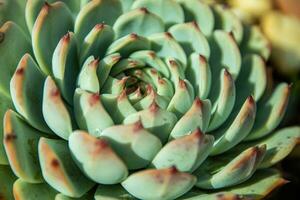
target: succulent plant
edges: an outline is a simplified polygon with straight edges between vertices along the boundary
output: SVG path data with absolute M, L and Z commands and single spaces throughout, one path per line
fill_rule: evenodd
M 269 44 L 257 27 L 243 25 L 228 9 L 219 5 L 209 5 L 199 0 L 105 0 L 57 1 L 27 0 L 25 9 L 21 0 L 7 1 L 0 5 L 9 10 L 0 14 L 2 20 L 13 20 L 4 23 L 0 30 L 0 98 L 3 138 L 0 148 L 0 199 L 36 200 L 99 199 L 144 199 L 148 200 L 173 199 L 258 199 L 264 197 L 277 187 L 286 182 L 272 166 L 288 155 L 299 140 L 300 128 L 296 126 L 276 130 L 285 112 L 291 87 L 283 82 L 273 89 L 272 78 L 264 65 L 270 54 Z M 14 9 L 25 15 L 17 18 Z

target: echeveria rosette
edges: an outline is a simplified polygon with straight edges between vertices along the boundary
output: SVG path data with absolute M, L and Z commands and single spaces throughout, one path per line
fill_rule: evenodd
M 291 127 L 275 131 L 283 116 L 288 102 L 290 86 L 282 82 L 272 90 L 272 79 L 263 62 L 268 59 L 270 52 L 267 42 L 257 27 L 245 26 L 227 9 L 219 5 L 208 5 L 199 0 L 112 0 L 52 1 L 28 0 L 24 9 L 25 17 L 0 16 L 16 22 L 6 22 L 0 29 L 1 74 L 0 79 L 1 105 L 0 109 L 3 120 L 3 144 L 0 149 L 0 195 L 5 199 L 54 199 L 58 200 L 73 199 L 182 199 L 261 199 L 274 189 L 286 182 L 276 170 L 270 168 L 290 153 L 299 140 L 300 127 Z M 21 25 L 22 20 L 26 22 L 28 30 Z

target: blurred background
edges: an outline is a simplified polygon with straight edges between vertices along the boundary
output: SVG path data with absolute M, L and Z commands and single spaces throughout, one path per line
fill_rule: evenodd
M 281 126 L 296 125 L 300 125 L 300 0 L 206 0 L 211 2 L 216 1 L 223 3 L 235 12 L 238 17 L 242 19 L 246 23 L 255 24 L 260 27 L 270 42 L 272 49 L 271 56 L 266 65 L 271 68 L 275 83 L 283 81 L 292 84 L 292 93 L 288 110 Z M 274 200 L 279 200 L 283 199 L 292 200 L 300 200 L 299 190 L 300 192 L 300 144 L 291 155 L 280 164 L 277 167 L 281 169 L 285 178 L 289 180 L 290 182 L 269 197 Z

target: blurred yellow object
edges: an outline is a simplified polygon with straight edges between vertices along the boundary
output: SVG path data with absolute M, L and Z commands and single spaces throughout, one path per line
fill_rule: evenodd
M 267 12 L 271 10 L 273 5 L 272 0 L 228 0 L 229 5 L 231 6 L 236 14 L 244 20 L 248 22 L 252 22 L 259 18 Z
M 272 45 L 272 53 L 271 58 L 273 63 L 279 67 L 280 72 L 287 74 L 292 74 L 300 69 L 300 20 L 295 17 L 286 15 L 281 13 L 277 11 L 273 11 L 268 13 L 261 18 L 261 27 L 266 36 L 270 41 Z

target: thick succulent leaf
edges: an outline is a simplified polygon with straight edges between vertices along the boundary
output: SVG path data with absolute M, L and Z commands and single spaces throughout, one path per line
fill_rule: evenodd
M 270 44 L 266 37 L 263 34 L 258 26 L 254 26 L 244 25 L 243 31 L 244 29 L 243 39 L 241 45 L 241 53 L 245 55 L 249 53 L 257 54 L 261 56 L 266 60 L 268 60 L 269 56 L 270 56 L 271 50 Z
M 140 120 L 132 124 L 113 126 L 106 129 L 101 133 L 101 137 L 104 137 L 116 152 L 125 162 L 129 169 L 138 169 L 146 167 L 151 161 L 161 148 L 162 144 L 160 140 L 156 136 L 144 129 L 144 128 Z
M 34 183 L 39 183 L 43 181 L 43 180 L 38 160 L 38 151 L 37 153 L 38 142 L 41 133 L 37 130 L 28 125 L 18 114 L 11 110 L 8 110 L 5 115 L 3 120 L 4 126 L 4 137 L 3 141 L 10 166 L 15 174 L 17 176 L 23 180 L 27 182 Z
M 238 44 L 239 43 L 242 41 L 243 35 L 243 27 L 241 22 L 235 14 L 227 8 L 221 5 L 214 5 L 213 10 L 214 15 L 215 19 L 215 29 L 221 29 L 227 32 L 232 32 L 233 35 Z
M 169 78 L 170 74 L 170 73 L 164 62 L 158 57 L 154 51 L 146 50 L 143 50 L 135 52 L 134 53 L 130 55 L 130 58 L 136 59 L 141 61 L 145 63 L 146 65 L 156 69 L 156 70 L 162 74 L 167 78 Z
M 58 43 L 63 36 L 69 31 L 73 31 L 73 21 L 71 12 L 65 4 L 61 2 L 56 2 L 52 4 L 45 3 L 42 8 L 34 24 L 32 31 L 32 45 L 35 56 L 41 70 L 46 74 L 51 74 L 52 72 L 51 68 L 52 64 L 52 56 L 55 49 Z M 58 20 L 61 23 L 57 23 Z
M 125 118 L 124 120 L 124 124 L 130 124 L 139 121 L 140 119 L 142 123 L 144 128 L 155 135 L 161 140 L 163 144 L 168 140 L 169 136 L 170 133 L 177 121 L 177 119 L 176 115 L 163 109 L 159 108 L 159 107 L 154 101 L 149 107 L 149 108 L 132 114 Z
M 161 200 L 168 200 L 175 199 L 190 190 L 194 185 L 196 181 L 196 177 L 187 173 L 180 172 L 174 167 L 163 169 L 146 170 L 135 173 L 128 177 L 122 184 L 122 185 L 129 193 L 138 198 L 148 200 L 152 199 Z
M 90 179 L 98 183 L 105 184 L 115 184 L 120 182 L 124 180 L 128 175 L 128 169 L 124 163 L 108 144 L 107 141 L 101 138 L 96 138 L 86 132 L 82 131 L 76 131 L 70 136 L 69 143 L 69 147 L 71 151 L 73 156 L 78 163 L 78 165 Z M 82 148 L 77 148 L 80 146 Z
M 31 125 L 35 128 L 44 132 L 51 132 L 47 125 L 43 117 L 42 110 L 43 87 L 45 78 L 45 76 L 41 73 L 33 59 L 29 54 L 25 54 L 21 59 L 13 76 L 10 83 L 10 91 L 12 100 L 14 105 L 16 109 L 28 122 Z
M 1 0 L 0 9 L 0 26 L 6 22 L 8 21 L 12 21 L 17 24 L 24 30 L 26 31 L 27 29 L 25 19 L 25 7 L 26 1 L 20 0 Z M 14 10 L 14 12 L 11 11 Z M 15 14 L 18 13 L 17 15 Z
M 80 197 L 83 195 L 94 186 L 94 183 L 85 177 L 72 159 L 70 152 L 68 148 L 68 145 L 65 141 L 52 139 L 41 138 L 39 142 L 39 148 L 38 146 L 40 164 L 41 166 L 43 176 L 46 182 L 52 187 L 63 194 L 72 197 Z
M 79 89 L 77 89 L 74 98 L 74 111 L 76 120 L 78 125 L 80 129 L 87 130 L 91 135 L 95 136 L 99 136 L 104 129 L 113 125 L 114 123 L 112 119 L 105 109 L 103 105 L 102 104 L 101 99 L 98 93 L 92 93 Z
M 116 37 L 119 38 L 127 35 L 133 33 L 146 37 L 152 34 L 157 33 L 163 32 L 165 28 L 164 29 L 164 24 L 161 18 L 158 16 L 150 12 L 145 8 L 140 8 L 125 13 L 118 18 L 115 23 L 113 27 L 116 33 Z
M 291 88 L 290 87 L 290 86 L 285 83 L 282 83 L 277 86 L 275 90 L 270 97 L 270 98 L 265 101 L 259 103 L 257 107 L 258 112 L 256 117 L 254 126 L 251 132 L 245 139 L 246 140 L 252 140 L 260 138 L 268 134 L 274 130 L 279 124 L 283 118 L 284 115 L 286 110 L 289 98 Z
M 174 90 L 177 86 L 178 88 L 179 80 L 181 79 L 185 79 L 184 69 L 186 68 L 179 62 L 179 61 L 172 57 L 167 57 L 165 60 L 165 62 L 170 72 L 170 77 L 169 79 L 173 82 Z
M 213 90 L 211 95 L 212 97 L 210 98 L 213 103 L 212 110 L 212 115 L 210 123 L 208 129 L 210 131 L 215 129 L 222 125 L 224 123 L 231 113 L 232 109 L 233 109 L 236 97 L 236 90 L 234 81 L 232 76 L 226 69 L 221 71 L 220 76 L 220 80 L 219 93 L 217 93 Z
M 241 65 L 241 55 L 239 49 L 235 40 L 232 34 L 233 33 L 228 33 L 224 31 L 219 30 L 215 30 L 217 31 L 214 31 L 212 36 L 210 40 L 211 54 L 209 61 L 212 70 L 212 74 L 216 76 L 222 68 L 226 68 L 232 75 L 234 79 L 236 79 L 240 71 Z
M 78 73 L 79 68 L 78 63 L 77 54 L 77 44 L 76 39 L 73 33 L 70 32 L 62 37 L 54 51 L 52 59 L 52 70 L 53 76 L 65 100 L 72 106 L 73 100 L 73 96 L 76 84 L 76 80 Z
M 167 98 L 170 99 L 173 97 L 174 93 L 174 89 L 172 83 L 169 79 L 165 78 L 158 78 L 157 85 L 157 94 L 158 94 Z
M 201 1 L 197 0 L 177 0 L 182 6 L 184 10 L 185 20 L 187 22 L 193 21 L 195 20 L 198 25 L 198 26 L 203 33 L 207 36 L 209 36 L 213 31 L 215 23 L 215 21 L 213 13 L 211 9 L 208 5 Z
M 186 72 L 186 77 L 191 83 L 192 84 L 195 91 L 195 95 L 199 97 L 201 98 L 199 99 L 206 99 L 210 91 L 211 86 L 212 82 L 211 77 L 212 79 L 211 70 L 209 64 L 207 63 L 207 59 L 203 56 L 199 54 L 195 53 L 192 53 L 189 58 L 187 67 Z
M 193 103 L 194 96 L 194 92 L 192 87 L 188 81 L 186 80 L 179 80 L 178 86 L 175 88 L 175 92 L 167 108 L 167 111 L 174 113 L 176 115 L 178 119 L 180 118 L 189 110 Z
M 149 86 L 147 89 L 147 95 L 134 105 L 137 111 L 147 109 L 154 101 L 160 108 L 165 109 L 167 108 L 168 104 L 168 99 L 164 97 L 157 94 L 153 87 Z
M 32 184 L 25 181 L 21 179 L 19 179 L 15 181 L 13 187 L 13 192 L 15 199 L 22 200 L 52 200 L 56 197 L 54 196 L 58 193 L 54 189 L 45 183 Z
M 87 58 L 92 55 L 96 58 L 100 58 L 101 59 L 103 58 L 108 47 L 113 41 L 114 37 L 114 33 L 113 29 L 109 26 L 102 23 L 103 24 L 97 24 L 87 35 L 84 39 L 82 45 L 81 43 L 80 56 L 80 63 L 82 64 L 86 59 Z
M 72 114 L 69 110 L 66 103 L 63 100 L 60 94 L 60 91 L 56 85 L 53 79 L 49 76 L 48 76 L 45 81 L 44 85 L 43 100 L 42 110 L 43 112 L 43 116 L 47 124 L 52 131 L 57 135 L 62 138 L 67 140 L 75 127 L 74 120 L 73 122 Z
M 249 179 L 253 174 L 263 159 L 265 154 L 266 149 L 266 145 L 257 146 L 251 147 L 247 149 L 238 155 L 232 160 L 232 157 L 227 156 L 223 155 L 217 159 L 213 158 L 205 161 L 204 163 L 196 172 L 198 179 L 196 186 L 200 188 L 207 189 L 218 189 L 235 185 L 239 184 Z
M 25 15 L 26 23 L 28 28 L 31 34 L 35 22 L 40 12 L 40 11 L 45 3 L 45 1 L 43 0 L 27 0 L 26 2 Z M 72 0 L 59 0 L 65 3 L 72 12 L 74 16 L 75 15 L 76 15 L 79 10 L 80 6 L 80 0 L 76 1 Z M 47 0 L 48 4 L 56 2 L 58 0 Z M 20 15 L 19 13 L 18 15 Z M 24 24 L 25 26 L 25 23 Z
M 89 56 L 84 63 L 78 76 L 77 85 L 80 88 L 87 91 L 95 93 L 99 93 L 100 89 L 100 84 L 97 73 L 99 66 L 99 59 L 95 59 L 94 56 Z
M 107 95 L 105 94 L 111 95 L 109 94 L 117 95 L 121 94 L 125 89 L 126 91 L 126 85 L 127 85 L 134 79 L 132 78 L 127 76 L 123 77 L 120 79 L 115 78 L 111 76 L 108 76 L 107 80 L 104 84 L 102 90 L 101 88 L 101 93 Z
M 16 178 L 10 167 L 11 166 L 1 165 L 0 166 L 0 186 L 1 184 L 0 191 L 0 197 L 4 200 L 14 200 L 12 189 L 13 189 L 13 184 L 16 179 Z
M 0 92 L 8 97 L 10 96 L 9 87 L 10 80 L 17 66 L 19 61 L 25 53 L 32 53 L 30 42 L 30 40 L 27 35 L 23 32 L 19 26 L 12 22 L 8 21 L 0 27 L 0 50 L 1 54 L 0 61 L 1 70 L 0 77 Z
M 253 126 L 256 114 L 256 104 L 252 96 L 251 96 L 246 99 L 246 100 L 240 109 L 241 110 L 237 113 L 233 112 L 230 116 L 228 120 L 221 127 L 221 128 L 216 131 L 211 133 L 215 136 L 215 142 L 213 146 L 213 148 L 210 155 L 215 155 L 223 153 L 231 148 L 232 148 L 239 143 L 248 135 L 251 130 Z
M 116 53 L 114 54 L 112 54 L 105 57 L 101 60 L 100 61 L 99 66 L 97 70 L 97 74 L 100 85 L 100 89 L 103 86 L 107 79 L 113 66 L 118 62 L 119 62 L 121 58 L 120 54 Z
M 246 200 L 259 199 L 263 199 L 276 189 L 281 186 L 287 183 L 287 181 L 283 179 L 278 171 L 273 169 L 268 169 L 264 170 L 258 170 L 252 178 L 245 182 L 239 185 L 226 189 L 226 191 L 220 191 L 207 194 L 207 192 L 195 189 L 194 189 L 187 193 L 179 199 L 182 200 L 240 200 Z
M 127 58 L 129 59 L 123 59 L 117 63 L 112 67 L 110 75 L 115 76 L 123 72 L 131 69 L 134 70 L 138 68 L 142 68 L 145 67 L 145 63 L 137 59 Z
M 137 112 L 130 102 L 126 93 L 126 90 L 124 90 L 119 94 L 121 95 L 109 94 L 105 94 L 101 95 L 101 100 L 105 108 L 108 112 L 113 120 L 115 124 L 119 124 L 123 122 L 124 119 L 128 116 Z
M 13 108 L 13 106 L 10 98 L 9 98 L 0 93 L 0 121 L 1 119 L 0 128 L 0 165 L 6 165 L 8 164 L 8 160 L 6 155 L 3 142 L 2 142 L 4 138 L 3 125 L 3 118 L 7 110 Z
M 105 199 L 114 200 L 124 200 L 122 199 L 131 200 L 138 200 L 130 194 L 120 185 L 114 185 L 110 186 L 106 185 L 100 185 L 97 189 L 95 194 L 94 197 L 95 200 L 101 200 Z
M 134 33 L 132 33 L 130 34 L 125 36 L 119 39 L 114 41 L 109 47 L 106 53 L 106 54 L 119 53 L 120 53 L 122 57 L 127 57 L 132 53 L 136 51 L 143 50 L 149 50 L 150 48 L 150 41 L 146 38 L 142 36 L 140 36 Z
M 169 28 L 169 30 L 168 30 L 172 35 L 179 43 L 181 45 L 185 52 L 188 57 L 191 53 L 195 52 L 204 56 L 207 58 L 211 57 L 210 56 L 210 48 L 208 42 L 206 38 L 200 30 L 196 22 L 188 22 L 190 23 L 177 24 Z
M 254 100 L 257 101 L 262 97 L 266 89 L 267 85 L 267 72 L 264 60 L 259 56 L 255 54 L 249 54 L 245 56 L 244 55 L 242 62 L 242 67 L 239 75 L 236 81 L 236 85 L 237 89 L 236 90 L 237 95 L 236 100 L 236 106 L 238 106 L 242 104 L 242 100 L 243 100 L 249 96 L 249 94 L 253 95 Z
M 192 132 L 188 135 L 181 137 L 177 139 L 173 140 L 165 145 L 158 153 L 153 160 L 152 163 L 153 166 L 158 169 L 170 167 L 175 166 L 179 171 L 186 172 L 192 172 L 199 167 L 202 163 L 208 156 L 211 150 L 214 141 L 214 137 L 210 135 L 205 135 L 198 128 Z
M 272 169 L 267 169 L 265 170 L 261 170 L 257 171 L 253 177 L 249 180 L 233 188 L 230 188 L 229 191 L 233 193 L 242 195 L 251 199 L 262 199 L 268 195 L 274 190 L 283 185 L 287 183 L 287 181 L 281 177 L 280 173 L 276 170 Z
M 93 0 L 84 5 L 81 9 L 77 16 L 75 23 L 75 33 L 77 38 L 80 43 L 83 41 L 86 36 L 95 25 L 100 23 L 104 23 L 108 25 L 112 26 L 116 20 L 122 12 L 122 6 L 119 0 Z
M 187 60 L 186 54 L 185 53 L 183 49 L 180 45 L 169 32 L 164 32 L 166 33 L 159 33 L 149 36 L 149 40 L 151 41 L 151 50 L 155 51 L 158 56 L 161 57 L 165 58 L 172 57 L 180 61 L 184 68 L 186 68 Z
M 184 22 L 184 14 L 183 10 L 179 4 L 176 1 L 172 0 L 155 0 L 157 1 L 149 0 L 135 0 L 131 8 L 133 9 L 140 8 L 146 8 L 151 12 L 159 16 L 163 21 L 166 26 L 169 27 L 174 24 L 176 24 Z
M 94 193 L 94 189 L 92 189 L 92 190 L 81 197 L 79 198 L 73 198 L 62 194 L 58 194 L 56 195 L 54 200 L 89 200 L 93 199 Z
M 197 128 L 199 128 L 204 132 L 205 132 L 208 126 L 210 119 L 211 108 L 211 104 L 209 100 L 200 100 L 197 96 L 189 110 L 181 117 L 172 130 L 170 134 L 170 138 L 168 139 L 175 139 L 184 136 Z
M 296 145 L 299 144 L 300 134 L 300 128 L 299 126 L 295 126 L 293 127 L 289 127 L 281 129 L 277 131 L 276 131 L 269 136 L 262 138 L 262 139 L 251 142 L 243 143 L 234 148 L 232 156 L 234 157 L 237 152 L 239 152 L 251 146 L 257 145 L 261 145 L 265 144 L 267 146 L 266 151 L 266 153 L 264 159 L 260 165 L 259 167 L 262 168 L 268 168 L 275 164 L 279 162 L 291 153 L 291 152 Z

